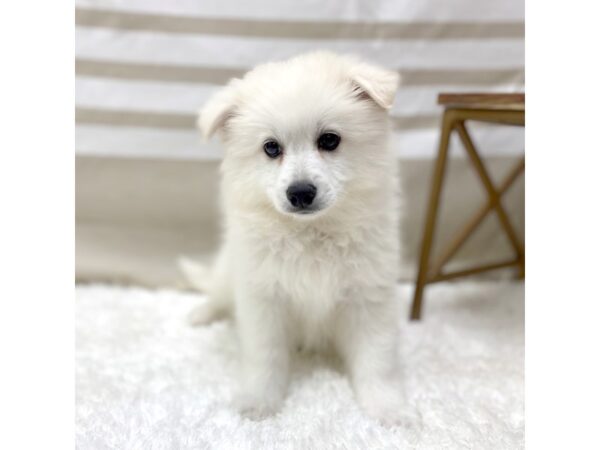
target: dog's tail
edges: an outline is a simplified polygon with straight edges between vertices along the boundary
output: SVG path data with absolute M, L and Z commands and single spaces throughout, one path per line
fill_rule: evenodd
M 179 257 L 177 263 L 186 280 L 186 287 L 200 291 L 208 295 L 203 301 L 190 311 L 188 318 L 189 323 L 194 326 L 206 325 L 216 320 L 220 320 L 229 316 L 231 312 L 231 293 L 223 279 L 216 276 L 220 272 L 215 272 L 215 267 L 210 268 L 198 262 L 185 257 Z
M 187 257 L 182 256 L 177 259 L 178 266 L 182 273 L 189 287 L 202 292 L 206 292 L 209 288 L 211 280 L 211 272 L 209 268 Z

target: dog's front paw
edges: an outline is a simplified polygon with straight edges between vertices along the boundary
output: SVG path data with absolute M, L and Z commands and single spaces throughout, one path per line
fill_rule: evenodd
M 257 393 L 242 392 L 237 395 L 234 401 L 234 405 L 241 415 L 252 420 L 262 420 L 276 414 L 280 409 L 283 402 L 283 397 L 272 393 L 256 394 Z
M 403 390 L 399 383 L 394 383 L 375 382 L 357 387 L 357 392 L 358 402 L 369 416 L 377 420 L 384 425 L 389 426 L 399 426 L 416 431 L 420 429 L 422 425 L 421 416 L 417 409 L 412 406 L 406 401 Z

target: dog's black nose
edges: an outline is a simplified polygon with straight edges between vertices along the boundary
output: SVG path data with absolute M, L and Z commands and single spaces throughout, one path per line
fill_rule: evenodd
M 288 199 L 293 206 L 297 208 L 305 208 L 310 205 L 311 205 L 317 193 L 317 188 L 312 184 L 308 182 L 302 181 L 301 182 L 297 182 L 291 185 L 287 188 L 286 193 Z

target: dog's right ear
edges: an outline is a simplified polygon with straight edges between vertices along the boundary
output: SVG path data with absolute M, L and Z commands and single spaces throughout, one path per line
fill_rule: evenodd
M 207 140 L 214 135 L 215 132 L 223 128 L 229 118 L 235 114 L 235 108 L 238 86 L 241 80 L 237 79 L 233 79 L 225 87 L 220 90 L 209 99 L 200 111 L 197 123 L 203 137 Z

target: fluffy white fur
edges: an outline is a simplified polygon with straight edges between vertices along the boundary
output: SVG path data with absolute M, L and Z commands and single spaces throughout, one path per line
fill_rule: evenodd
M 407 322 L 413 285 L 404 283 L 398 288 L 400 340 L 399 352 L 404 366 L 407 400 L 423 417 L 421 429 L 383 426 L 366 415 L 356 403 L 348 379 L 332 361 L 318 355 L 301 355 L 293 360 L 289 393 L 280 412 L 264 420 L 256 422 L 242 417 L 230 404 L 238 383 L 240 358 L 235 327 L 231 321 L 221 321 L 205 327 L 184 327 L 185 316 L 194 305 L 202 304 L 206 296 L 193 293 L 98 285 L 78 286 L 76 290 L 76 446 L 77 450 L 140 449 L 146 450 L 251 449 L 521 449 L 524 445 L 524 283 L 462 281 L 436 284 L 427 289 L 427 305 L 423 322 Z
M 240 80 L 234 80 L 211 100 L 200 113 L 199 126 L 207 138 L 218 131 L 223 142 L 222 191 L 225 219 L 224 243 L 213 271 L 207 276 L 188 265 L 186 270 L 200 287 L 205 287 L 210 300 L 192 313 L 193 322 L 201 325 L 234 312 L 242 350 L 241 389 L 236 401 L 242 413 L 260 419 L 279 410 L 285 397 L 290 375 L 290 356 L 298 349 L 338 354 L 348 370 L 358 402 L 369 415 L 382 421 L 396 423 L 414 419 L 406 403 L 398 374 L 397 347 L 397 301 L 395 291 L 399 259 L 396 161 L 388 146 L 388 115 L 399 81 L 396 73 L 350 58 L 320 51 L 257 67 Z M 317 187 L 313 214 L 299 214 L 292 209 L 285 191 L 293 182 L 309 181 Z M 316 144 L 319 134 L 332 131 L 342 137 L 339 147 L 331 152 L 320 151 Z M 272 160 L 263 151 L 263 143 L 271 138 L 280 142 L 284 154 Z

